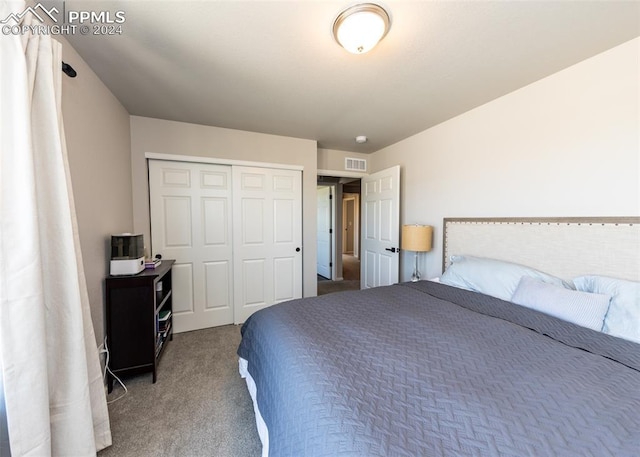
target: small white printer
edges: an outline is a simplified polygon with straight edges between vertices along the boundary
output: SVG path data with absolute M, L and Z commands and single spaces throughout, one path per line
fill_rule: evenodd
M 145 269 L 143 234 L 138 234 L 124 233 L 111 236 L 111 250 L 110 275 L 134 275 Z

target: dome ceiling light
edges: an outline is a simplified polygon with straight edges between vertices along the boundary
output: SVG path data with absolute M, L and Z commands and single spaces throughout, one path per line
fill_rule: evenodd
M 391 22 L 389 16 L 385 10 L 378 5 L 371 3 L 364 3 L 349 7 L 340 13 L 337 17 L 333 25 L 333 34 L 336 41 L 344 48 L 348 51 L 355 54 L 363 54 L 371 50 L 379 41 L 383 39 L 390 29 Z

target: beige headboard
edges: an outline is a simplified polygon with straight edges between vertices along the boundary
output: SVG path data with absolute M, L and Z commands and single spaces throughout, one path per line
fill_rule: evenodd
M 580 275 L 593 274 L 640 281 L 640 217 L 619 217 L 585 218 L 570 217 L 566 218 L 445 218 L 443 225 L 443 272 L 449 264 L 451 255 L 464 254 L 505 260 L 529 266 L 568 280 Z

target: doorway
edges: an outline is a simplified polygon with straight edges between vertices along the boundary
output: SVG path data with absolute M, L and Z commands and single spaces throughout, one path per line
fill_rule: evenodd
M 360 178 L 353 178 L 322 176 L 318 176 L 318 252 L 318 295 L 345 290 L 360 290 Z M 321 236 L 325 239 L 327 227 L 331 227 L 331 237 L 330 262 L 331 274 L 327 275 L 325 267 L 319 264 L 324 262 L 326 246 L 325 242 L 320 243 Z M 331 210 L 327 209 L 325 203 L 327 187 L 331 187 Z M 327 218 L 331 218 L 331 223 L 327 225 Z
M 350 255 L 359 258 L 360 216 L 359 218 L 360 210 L 360 197 L 359 193 L 345 192 L 342 199 L 343 221 L 343 233 L 342 254 Z

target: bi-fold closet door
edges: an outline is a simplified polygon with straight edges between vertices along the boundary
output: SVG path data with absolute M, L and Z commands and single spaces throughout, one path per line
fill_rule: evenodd
M 161 160 L 149 160 L 149 175 L 152 246 L 152 255 L 160 254 L 165 258 L 176 260 L 172 272 L 173 289 L 174 331 L 181 332 L 245 321 L 253 312 L 270 305 L 302 296 L 302 250 L 301 171 L 295 170 Z

